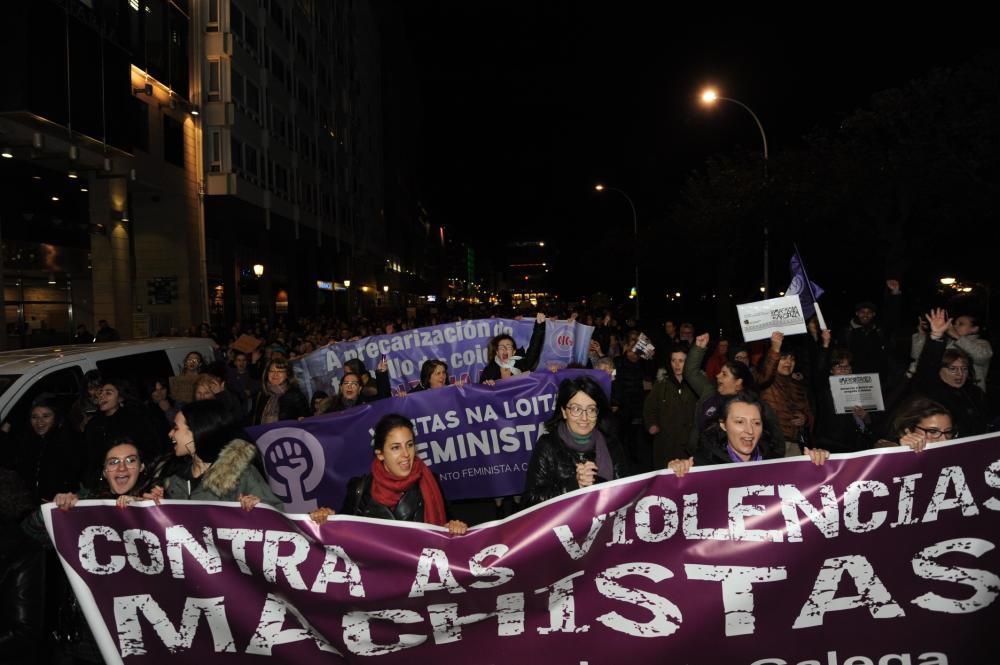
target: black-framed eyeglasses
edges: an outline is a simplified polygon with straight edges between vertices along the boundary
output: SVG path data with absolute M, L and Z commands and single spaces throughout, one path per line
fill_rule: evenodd
M 954 428 L 945 430 L 943 430 L 936 428 L 925 428 L 918 425 L 914 428 L 924 433 L 929 440 L 938 440 L 942 439 L 949 440 L 955 437 L 958 434 Z
M 137 455 L 129 455 L 123 458 L 115 457 L 107 459 L 104 464 L 106 469 L 113 469 L 124 463 L 127 468 L 135 468 L 139 462 L 139 459 Z
M 971 371 L 969 366 L 964 366 L 942 365 L 943 369 L 952 374 L 967 374 Z
M 576 404 L 569 404 L 566 408 L 569 414 L 575 418 L 579 418 L 584 415 L 591 419 L 597 418 L 598 413 L 598 408 L 592 405 L 586 407 L 582 407 Z
M 356 387 L 360 386 L 360 382 L 351 381 L 347 381 L 349 382 L 342 382 L 341 385 L 345 387 Z

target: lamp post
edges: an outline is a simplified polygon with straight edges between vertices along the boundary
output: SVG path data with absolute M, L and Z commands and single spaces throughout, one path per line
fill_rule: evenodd
M 627 193 L 620 189 L 615 187 L 609 187 L 602 184 L 597 184 L 594 189 L 598 192 L 611 191 L 617 192 L 624 197 L 630 206 L 633 224 L 634 248 L 634 262 L 635 316 L 637 323 L 640 317 L 639 265 L 639 249 L 638 236 L 637 215 L 635 206 L 632 200 Z
M 343 282 L 347 295 L 347 321 L 350 322 L 352 314 L 351 307 L 351 290 L 350 292 L 351 280 L 349 279 L 344 279 Z
M 712 106 L 719 100 L 733 103 L 742 108 L 750 114 L 756 124 L 760 134 L 763 146 L 763 173 L 765 187 L 768 179 L 768 146 L 765 131 L 758 117 L 752 109 L 741 101 L 728 97 L 720 96 L 714 88 L 706 88 L 701 95 L 701 102 L 707 106 Z M 766 218 L 764 224 L 763 281 L 765 298 L 769 297 L 769 232 Z

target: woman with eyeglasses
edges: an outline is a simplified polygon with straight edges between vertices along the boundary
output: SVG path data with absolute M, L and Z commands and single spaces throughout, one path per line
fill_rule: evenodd
M 891 438 L 878 441 L 875 447 L 880 448 L 902 446 L 907 446 L 917 453 L 929 445 L 957 438 L 958 434 L 948 409 L 935 401 L 922 397 L 915 397 L 900 407 L 893 419 L 891 427 Z
M 252 421 L 252 425 L 267 424 L 286 420 L 301 419 L 312 415 L 308 400 L 299 387 L 293 375 L 290 363 L 282 358 L 275 358 L 268 363 L 265 369 L 261 390 L 255 399 Z
M 944 309 L 933 309 L 926 316 L 930 328 L 912 381 L 914 394 L 929 398 L 947 409 L 957 429 L 965 436 L 981 434 L 987 431 L 988 417 L 986 394 L 976 385 L 972 361 L 968 355 L 958 347 L 946 348 L 946 337 L 952 322 Z
M 816 398 L 816 424 L 814 433 L 816 445 L 835 453 L 844 453 L 870 449 L 875 444 L 871 415 L 858 405 L 849 413 L 837 412 L 830 383 L 830 376 L 845 376 L 853 373 L 852 356 L 849 350 L 840 348 L 831 348 L 831 332 L 824 329 L 821 333 L 821 347 L 817 363 L 817 374 L 815 382 Z
M 546 431 L 535 444 L 526 477 L 524 494 L 526 505 L 533 505 L 574 490 L 628 475 L 624 450 L 607 424 L 611 413 L 608 399 L 599 385 L 591 377 L 582 376 L 561 381 L 554 414 L 545 425 Z
M 331 400 L 327 412 L 338 412 L 359 405 L 386 398 L 391 396 L 387 360 L 382 360 L 376 367 L 376 391 L 373 395 L 365 391 L 364 376 L 353 371 L 346 370 L 340 383 L 338 392 Z

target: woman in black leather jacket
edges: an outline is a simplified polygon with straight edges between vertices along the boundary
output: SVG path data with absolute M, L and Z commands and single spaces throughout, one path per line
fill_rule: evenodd
M 341 514 L 381 519 L 428 523 L 446 527 L 453 536 L 465 533 L 468 527 L 463 521 L 448 519 L 446 504 L 436 477 L 416 454 L 413 428 L 410 419 L 398 414 L 388 414 L 381 418 L 375 427 L 373 445 L 375 457 L 369 474 L 351 479 Z M 328 508 L 321 508 L 309 514 L 314 521 L 321 525 L 334 512 Z
M 529 506 L 574 490 L 628 475 L 624 451 L 609 425 L 611 414 L 608 399 L 599 385 L 591 377 L 581 376 L 561 381 L 554 415 L 546 424 L 546 432 L 536 442 L 528 469 L 524 494 Z

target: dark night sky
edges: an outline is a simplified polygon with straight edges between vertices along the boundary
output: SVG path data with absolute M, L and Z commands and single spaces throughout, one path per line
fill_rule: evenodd
M 566 252 L 587 254 L 597 224 L 615 224 L 630 232 L 631 219 L 626 202 L 618 197 L 593 195 L 592 185 L 599 180 L 629 191 L 639 211 L 640 227 L 662 222 L 687 173 L 700 167 L 708 156 L 737 148 L 760 149 L 760 138 L 750 115 L 733 104 L 724 104 L 710 113 L 696 103 L 697 92 L 707 81 L 753 108 L 764 125 L 772 155 L 815 126 L 833 127 L 853 110 L 865 106 L 872 93 L 925 76 L 932 67 L 961 64 L 994 40 L 985 17 L 967 13 L 955 18 L 934 16 L 887 20 L 841 5 L 823 7 L 834 15 L 783 12 L 780 16 L 727 15 L 720 5 L 711 16 L 692 17 L 652 8 L 666 3 L 415 1 L 401 2 L 409 48 L 416 67 L 423 115 L 420 163 L 422 196 L 433 218 L 474 240 L 543 238 Z

